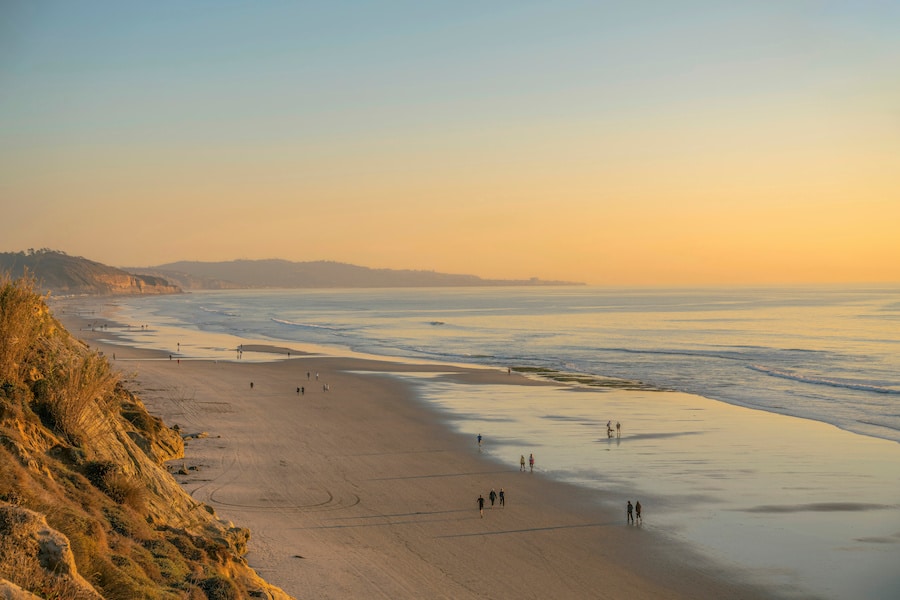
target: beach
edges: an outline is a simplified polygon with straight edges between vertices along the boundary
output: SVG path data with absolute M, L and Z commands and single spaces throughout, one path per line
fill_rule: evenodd
M 647 525 L 628 526 L 623 496 L 620 509 L 611 508 L 602 493 L 553 480 L 539 472 L 520 473 L 518 463 L 507 464 L 479 450 L 474 438 L 449 428 L 445 415 L 420 401 L 401 377 L 383 376 L 392 373 L 431 375 L 461 388 L 489 385 L 507 390 L 546 385 L 505 371 L 303 354 L 303 350 L 254 346 L 254 350 L 273 350 L 270 362 L 261 351 L 249 361 L 170 359 L 166 353 L 109 343 L 113 334 L 93 318 L 94 330 L 73 313 L 62 317 L 69 331 L 110 356 L 127 383 L 166 424 L 177 425 L 188 439 L 185 458 L 170 465 L 174 476 L 193 497 L 214 507 L 220 516 L 252 531 L 247 561 L 266 579 L 298 598 L 390 597 L 493 598 L 767 598 L 777 594 L 733 568 L 727 569 Z M 503 487 L 507 505 L 490 507 L 489 491 Z M 483 519 L 478 513 L 477 496 L 487 499 Z

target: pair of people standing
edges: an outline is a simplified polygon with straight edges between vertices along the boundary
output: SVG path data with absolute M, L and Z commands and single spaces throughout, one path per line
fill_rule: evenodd
M 641 509 L 642 509 L 641 505 L 638 500 L 634 506 L 629 499 L 626 506 L 627 518 L 627 524 L 635 524 L 636 521 L 642 523 Z
M 531 472 L 533 472 L 535 459 L 533 453 L 531 453 L 528 460 L 529 467 Z M 520 455 L 520 472 L 525 472 L 525 459 L 524 455 Z

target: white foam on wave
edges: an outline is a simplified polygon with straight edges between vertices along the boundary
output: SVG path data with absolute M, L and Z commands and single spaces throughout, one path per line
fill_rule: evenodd
M 276 323 L 293 327 L 309 329 L 318 329 L 332 331 L 342 331 L 341 328 L 329 326 L 295 322 L 272 317 L 271 320 Z
M 200 310 L 205 312 L 214 314 L 218 314 L 231 317 L 238 317 L 239 315 L 238 313 L 221 310 L 216 309 L 212 309 L 201 306 Z
M 804 375 L 791 371 L 766 367 L 761 365 L 750 365 L 749 368 L 755 371 L 771 376 L 814 385 L 822 385 L 862 391 L 886 394 L 900 394 L 900 389 L 866 383 L 855 382 L 846 380 L 831 379 Z

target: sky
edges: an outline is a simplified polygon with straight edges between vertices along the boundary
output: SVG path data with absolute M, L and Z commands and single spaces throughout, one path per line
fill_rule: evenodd
M 635 2 L 575 1 L 341 2 L 194 0 L 130 2 L 0 0 L 0 251 L 50 248 L 116 266 L 144 267 L 180 260 L 217 261 L 239 259 L 331 260 L 372 267 L 474 274 L 489 278 L 573 280 L 598 285 L 725 285 L 900 281 L 900 3 L 885 1 Z

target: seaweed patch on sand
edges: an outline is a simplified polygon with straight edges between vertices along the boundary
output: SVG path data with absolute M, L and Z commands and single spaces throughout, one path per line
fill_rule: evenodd
M 601 388 L 624 390 L 665 391 L 664 389 L 641 382 L 618 378 L 561 371 L 555 369 L 540 367 L 530 367 L 520 366 L 511 368 L 511 370 L 524 376 L 553 381 L 578 387 L 586 387 L 594 389 Z

